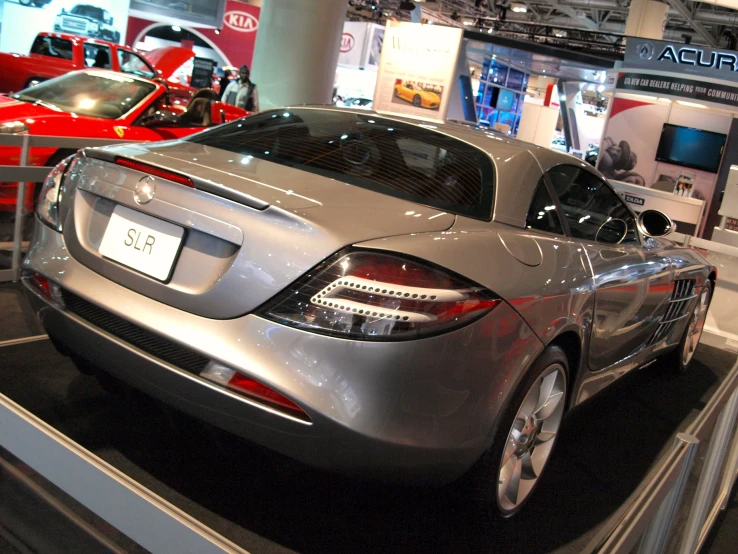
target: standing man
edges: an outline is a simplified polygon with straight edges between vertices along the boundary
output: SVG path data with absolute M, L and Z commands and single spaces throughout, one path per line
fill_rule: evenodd
M 258 93 L 256 85 L 250 81 L 250 71 L 248 65 L 242 65 L 239 71 L 239 78 L 229 83 L 223 96 L 224 102 L 241 108 L 254 113 L 259 111 L 258 98 Z

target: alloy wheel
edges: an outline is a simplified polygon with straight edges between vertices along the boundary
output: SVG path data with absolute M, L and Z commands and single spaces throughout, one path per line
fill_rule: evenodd
M 506 441 L 501 460 L 497 482 L 497 495 L 499 507 L 503 513 L 510 514 L 518 509 L 532 491 L 550 456 L 562 419 L 566 402 L 566 377 L 564 367 L 559 363 L 554 363 L 543 371 L 531 386 L 518 410 Z
M 691 361 L 693 357 L 700 340 L 704 326 L 709 305 L 710 293 L 710 287 L 706 284 L 703 288 L 693 312 L 688 329 L 688 333 L 684 343 L 682 354 L 682 365 L 686 367 Z

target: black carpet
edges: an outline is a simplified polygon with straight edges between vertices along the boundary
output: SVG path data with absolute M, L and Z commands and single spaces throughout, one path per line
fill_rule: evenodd
M 315 471 L 202 424 L 136 392 L 119 398 L 105 393 L 94 378 L 80 375 L 69 360 L 57 354 L 49 341 L 0 348 L 0 391 L 105 460 L 252 553 L 313 552 L 430 552 L 579 553 L 597 529 L 631 494 L 678 431 L 684 430 L 735 362 L 736 355 L 701 345 L 693 369 L 685 375 L 674 375 L 657 364 L 627 376 L 567 416 L 553 459 L 532 501 L 519 516 L 490 532 L 480 531 L 468 518 L 465 499 L 452 488 L 438 490 L 416 489 L 367 483 Z

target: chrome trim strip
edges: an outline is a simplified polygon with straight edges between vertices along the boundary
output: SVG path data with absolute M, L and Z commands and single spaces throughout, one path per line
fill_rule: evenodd
M 12 346 L 22 344 L 48 339 L 48 335 L 44 334 L 42 335 L 38 335 L 20 338 L 18 339 L 11 339 L 3 341 L 0 341 L 0 347 Z

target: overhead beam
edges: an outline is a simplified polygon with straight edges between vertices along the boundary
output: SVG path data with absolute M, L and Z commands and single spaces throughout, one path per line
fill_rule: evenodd
M 584 27 L 590 30 L 595 31 L 599 30 L 599 25 L 594 21 L 586 16 L 582 17 L 573 7 L 559 4 L 558 0 L 546 0 L 546 3 L 551 5 L 555 10 L 565 15 L 581 24 Z
M 702 23 L 696 21 L 690 8 L 681 0 L 666 0 L 666 2 L 676 10 L 687 22 L 703 40 L 705 40 L 709 46 L 716 47 L 718 43 L 715 38 Z

